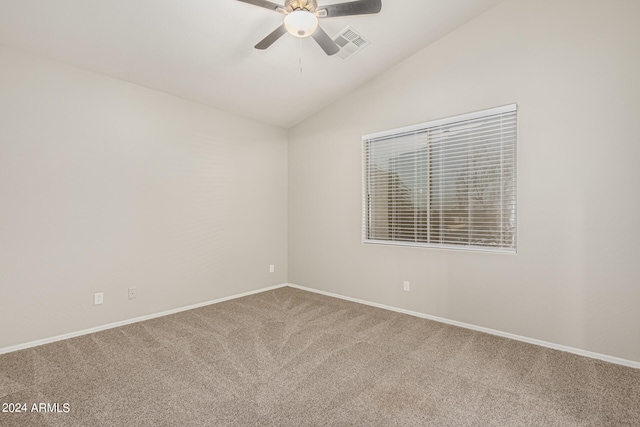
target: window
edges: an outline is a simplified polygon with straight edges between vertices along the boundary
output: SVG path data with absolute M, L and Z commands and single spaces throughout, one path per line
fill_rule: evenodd
M 516 253 L 516 104 L 489 110 L 429 122 L 409 127 L 363 136 L 363 242 L 374 243 L 507 252 Z

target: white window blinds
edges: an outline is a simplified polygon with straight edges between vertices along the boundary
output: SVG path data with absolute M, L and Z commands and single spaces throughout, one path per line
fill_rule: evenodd
M 409 127 L 363 136 L 363 242 L 376 243 L 516 252 L 516 105 L 502 107 L 425 123 Z

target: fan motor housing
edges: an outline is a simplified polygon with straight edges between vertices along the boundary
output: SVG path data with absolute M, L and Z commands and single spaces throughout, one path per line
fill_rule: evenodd
M 291 11 L 300 10 L 305 10 L 311 12 L 315 12 L 317 8 L 317 0 L 285 0 L 285 7 Z

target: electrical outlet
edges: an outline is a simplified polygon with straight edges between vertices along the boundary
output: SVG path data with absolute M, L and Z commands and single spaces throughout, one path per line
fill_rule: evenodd
M 131 287 L 133 288 L 128 288 L 128 298 L 131 299 L 135 299 L 137 296 L 137 291 L 135 287 Z
M 404 281 L 403 284 L 403 288 L 405 292 L 409 292 L 410 290 L 410 282 L 408 281 Z
M 273 264 L 269 266 L 269 271 L 270 273 L 274 273 L 275 269 L 275 264 L 274 266 Z
M 99 305 L 103 304 L 103 293 L 101 292 L 94 294 L 94 305 Z

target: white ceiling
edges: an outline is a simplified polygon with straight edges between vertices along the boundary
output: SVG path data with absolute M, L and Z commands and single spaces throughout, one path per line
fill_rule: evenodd
M 392 66 L 487 10 L 503 0 L 383 0 L 382 13 L 375 15 L 322 19 L 320 24 L 332 38 L 349 24 L 372 43 L 348 60 L 326 56 L 312 39 L 298 39 L 286 34 L 265 52 L 252 47 L 283 22 L 283 15 L 234 0 L 0 0 L 0 44 L 40 55 L 265 122 L 287 128 L 303 120 Z M 318 0 L 319 5 L 341 3 L 345 0 Z

